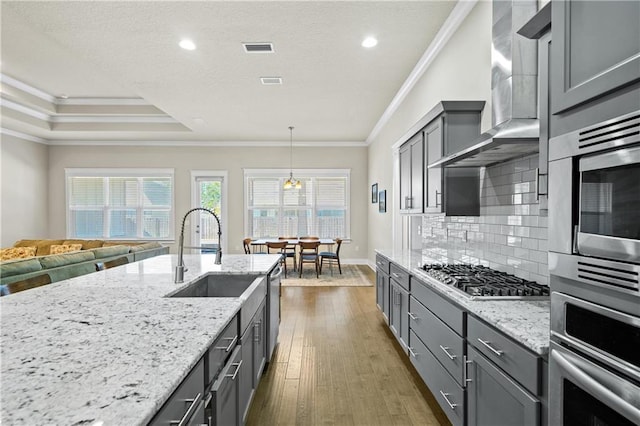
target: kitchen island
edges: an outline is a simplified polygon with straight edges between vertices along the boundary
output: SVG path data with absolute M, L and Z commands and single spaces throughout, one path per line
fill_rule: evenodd
M 128 425 L 145 424 L 150 421 L 242 306 L 241 298 L 170 298 L 166 296 L 206 275 L 215 274 L 266 274 L 278 263 L 279 255 L 225 255 L 221 265 L 214 265 L 214 255 L 188 255 L 184 258 L 187 269 L 183 284 L 174 284 L 174 271 L 178 256 L 165 255 L 36 288 L 0 299 L 1 329 L 1 421 L 5 424 Z

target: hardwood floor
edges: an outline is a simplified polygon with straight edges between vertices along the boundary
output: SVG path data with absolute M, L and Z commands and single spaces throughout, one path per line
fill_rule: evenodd
M 282 320 L 280 326 L 279 344 L 256 392 L 247 420 L 247 425 L 385 425 L 449 425 L 448 421 L 387 328 L 375 303 L 375 286 L 367 287 L 282 287 Z M 363 267 L 369 279 L 375 284 L 375 274 L 367 267 Z

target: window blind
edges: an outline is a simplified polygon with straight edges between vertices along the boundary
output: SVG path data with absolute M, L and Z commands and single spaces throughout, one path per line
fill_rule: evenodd
M 160 240 L 172 239 L 174 234 L 173 226 L 173 170 L 147 170 L 149 171 L 115 169 L 66 169 L 67 187 L 67 237 L 73 238 L 127 239 Z
M 294 172 L 294 176 L 301 181 L 301 188 L 284 189 L 284 182 L 288 176 L 280 170 L 261 170 L 257 171 L 245 170 L 246 215 L 245 226 L 245 234 L 253 238 L 314 235 L 323 238 L 349 238 L 349 171 L 321 170 Z

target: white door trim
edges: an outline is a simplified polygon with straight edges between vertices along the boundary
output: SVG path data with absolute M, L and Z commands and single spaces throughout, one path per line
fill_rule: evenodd
M 211 178 L 222 179 L 221 206 L 221 218 L 220 216 L 222 234 L 221 239 L 222 250 L 223 254 L 228 253 L 227 249 L 228 221 L 227 193 L 228 187 L 228 171 L 224 170 L 191 170 L 190 174 L 191 174 L 190 182 L 191 188 L 191 208 L 196 207 L 196 204 L 198 197 L 197 193 L 198 187 L 196 180 L 198 178 Z M 195 231 L 196 221 L 191 221 L 191 236 L 195 235 Z

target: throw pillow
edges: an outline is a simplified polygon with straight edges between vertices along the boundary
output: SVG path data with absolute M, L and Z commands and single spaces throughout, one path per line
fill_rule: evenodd
M 70 244 L 64 245 L 51 245 L 50 252 L 51 255 L 57 254 L 61 254 L 71 252 L 80 251 L 82 248 L 82 244 Z
M 36 247 L 14 247 L 10 248 L 0 249 L 0 261 L 3 261 L 13 259 L 20 259 L 25 258 L 34 257 L 36 253 Z

